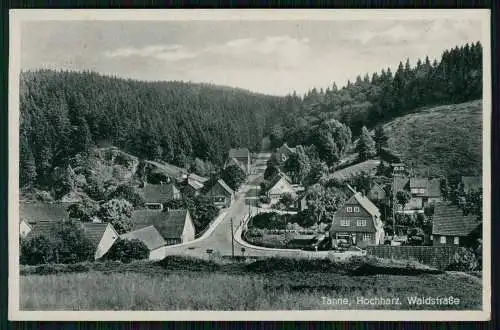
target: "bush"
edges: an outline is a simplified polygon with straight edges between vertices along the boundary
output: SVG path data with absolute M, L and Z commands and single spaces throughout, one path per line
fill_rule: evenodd
M 452 263 L 448 266 L 447 270 L 460 271 L 472 271 L 477 269 L 479 265 L 477 258 L 473 251 L 467 248 L 461 247 L 457 249 L 457 250 L 453 256 Z
M 129 263 L 133 260 L 138 260 L 145 259 L 149 257 L 149 250 L 145 244 L 142 241 L 135 239 L 130 240 L 126 239 L 121 239 L 116 241 L 104 257 L 104 259 L 109 260 L 117 260 L 125 263 Z
M 33 265 L 41 264 L 48 262 L 49 256 L 51 252 L 52 247 L 50 241 L 46 237 L 42 236 L 33 236 L 26 239 L 21 239 L 20 244 L 20 264 Z
M 21 250 L 20 263 L 25 264 L 34 265 L 44 263 L 74 263 L 91 260 L 93 257 L 94 248 L 92 244 L 84 234 L 81 228 L 77 223 L 69 221 L 70 222 L 53 223 L 51 227 L 46 235 L 33 235 L 26 239 L 21 240 Z
M 99 211 L 98 216 L 102 221 L 111 223 L 118 233 L 121 234 L 125 233 L 131 230 L 133 225 L 131 219 L 133 208 L 132 204 L 126 200 L 122 199 L 111 199 L 111 200 L 102 205 Z
M 136 208 L 144 205 L 144 197 L 138 189 L 136 189 L 136 188 L 126 184 L 121 184 L 123 185 L 118 186 L 115 191 L 111 193 L 110 198 L 123 199 L 124 199 L 130 202 Z

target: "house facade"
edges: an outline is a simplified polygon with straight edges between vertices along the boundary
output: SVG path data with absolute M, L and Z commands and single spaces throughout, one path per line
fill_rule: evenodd
M 340 209 L 335 212 L 330 230 L 330 236 L 332 240 L 332 245 L 337 246 L 341 241 L 350 244 L 361 246 L 383 244 L 384 240 L 384 232 L 379 210 L 367 197 L 357 191 Z
M 393 182 L 392 186 L 393 196 L 396 196 L 398 191 L 406 191 L 410 193 L 411 197 L 404 207 L 404 210 L 395 200 L 396 206 L 396 213 L 405 213 L 409 214 L 416 213 L 422 213 L 425 207 L 430 204 L 436 204 L 442 200 L 440 185 L 440 180 L 436 178 L 428 179 L 430 178 L 420 178 L 414 177 L 410 178 L 402 176 L 393 177 Z
M 390 163 L 393 175 L 396 176 L 406 175 L 407 171 L 406 165 L 403 163 Z
M 167 201 L 181 198 L 181 194 L 179 189 L 172 183 L 165 184 L 145 184 L 143 191 L 145 203 L 145 207 L 152 210 L 163 211 L 163 203 L 167 202 Z
M 210 189 L 206 194 L 214 203 L 218 207 L 222 208 L 226 208 L 230 206 L 233 202 L 235 198 L 235 194 L 233 190 L 220 178 Z
M 296 192 L 292 185 L 285 175 L 279 173 L 271 180 L 267 191 L 267 195 L 270 199 L 272 204 L 279 201 L 283 195 L 288 193 L 294 198 L 298 197 L 297 196 Z
M 251 165 L 251 157 L 250 152 L 248 148 L 233 148 L 229 150 L 229 151 L 227 160 L 224 167 L 227 167 L 233 165 L 239 166 L 246 175 L 250 175 Z
M 449 202 L 445 203 L 439 203 L 435 205 L 432 228 L 432 238 L 433 245 L 440 246 L 444 245 L 467 246 L 475 245 L 477 237 L 474 236 L 481 224 L 476 215 L 465 215 L 463 211 L 457 206 Z
M 19 223 L 19 235 L 21 238 L 25 238 L 32 230 L 33 229 L 32 226 L 23 219 L 21 219 Z

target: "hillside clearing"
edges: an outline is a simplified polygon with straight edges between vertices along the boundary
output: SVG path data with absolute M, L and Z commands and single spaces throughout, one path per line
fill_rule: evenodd
M 482 100 L 477 100 L 470 102 L 435 107 L 400 117 L 384 125 L 384 130 L 388 138 L 389 148 L 402 156 L 402 161 L 411 165 L 416 175 L 445 175 L 449 177 L 465 175 L 481 175 L 482 167 Z

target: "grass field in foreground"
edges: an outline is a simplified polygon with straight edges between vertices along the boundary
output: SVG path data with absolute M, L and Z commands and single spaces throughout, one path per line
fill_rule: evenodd
M 295 309 L 299 310 L 326 309 L 417 309 L 443 310 L 454 309 L 462 310 L 481 309 L 481 297 L 482 287 L 479 279 L 459 273 L 429 274 L 414 276 L 380 275 L 368 276 L 353 276 L 320 272 L 278 272 L 242 275 L 217 272 L 173 272 L 169 274 L 155 275 L 128 272 L 122 273 L 105 273 L 92 271 L 85 273 L 50 275 L 35 275 L 21 276 L 20 291 L 21 310 L 272 310 Z M 460 299 L 458 306 L 410 306 L 406 298 L 412 296 L 425 297 L 445 297 L 452 296 Z M 360 305 L 356 303 L 358 297 L 371 298 L 371 297 L 398 298 L 402 305 Z M 325 305 L 322 297 L 347 298 L 352 305 Z

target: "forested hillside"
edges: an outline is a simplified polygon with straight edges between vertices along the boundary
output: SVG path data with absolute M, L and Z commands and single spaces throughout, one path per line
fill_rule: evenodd
M 182 166 L 191 165 L 195 158 L 219 165 L 223 162 L 230 147 L 250 147 L 259 145 L 265 129 L 269 115 L 278 105 L 279 98 L 226 87 L 178 82 L 143 82 L 109 77 L 90 72 L 89 73 L 43 71 L 21 73 L 20 121 L 21 185 L 33 183 L 40 185 L 50 185 L 52 168 L 64 165 L 71 156 L 87 150 L 97 143 L 111 144 L 139 157 L 153 160 L 160 159 Z
M 478 42 L 472 45 L 468 44 L 444 51 L 440 61 L 435 60 L 431 63 L 428 57 L 411 64 L 408 60 L 400 62 L 398 68 L 394 74 L 389 67 L 373 74 L 360 74 L 354 82 L 350 82 L 345 86 L 339 88 L 334 84 L 323 89 L 312 88 L 302 98 L 295 94 L 287 97 L 283 107 L 272 115 L 281 117 L 281 121 L 272 130 L 271 141 L 274 146 L 280 145 L 284 139 L 292 146 L 303 142 L 297 139 L 297 134 L 303 127 L 318 123 L 326 119 L 334 118 L 350 127 L 354 137 L 358 136 L 363 125 L 370 128 L 400 116 L 417 111 L 424 107 L 465 102 L 482 98 L 482 45 Z
M 404 115 L 437 105 L 459 103 L 482 98 L 482 47 L 480 42 L 443 51 L 441 60 L 432 62 L 427 57 L 412 65 L 409 61 L 401 62 L 394 74 L 388 69 L 358 78 L 340 89 L 335 85 L 318 90 L 314 87 L 302 98 L 295 93 L 284 97 L 269 96 L 229 87 L 179 82 L 144 82 L 105 76 L 90 72 L 58 72 L 45 70 L 21 73 L 20 111 L 20 177 L 22 186 L 31 185 L 49 188 L 53 182 L 53 168 L 64 167 L 73 155 L 84 152 L 95 145 L 110 144 L 138 157 L 152 160 L 157 159 L 178 165 L 209 169 L 222 164 L 230 147 L 258 147 L 263 136 L 269 134 L 272 147 L 280 146 L 285 140 L 291 146 L 304 145 L 308 154 L 335 168 L 351 143 L 351 137 L 357 137 L 364 125 L 370 128 Z

